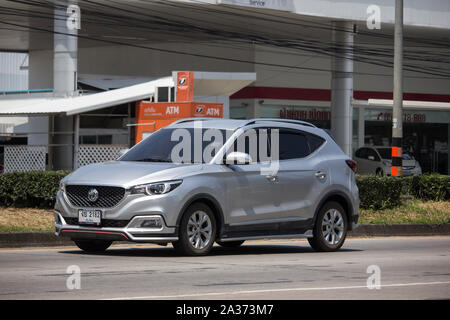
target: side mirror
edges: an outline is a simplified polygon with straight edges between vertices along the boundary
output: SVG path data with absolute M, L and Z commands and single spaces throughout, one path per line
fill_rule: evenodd
M 235 164 L 239 164 L 243 165 L 252 163 L 253 162 L 251 157 L 249 154 L 241 152 L 230 152 L 226 157 L 225 164 L 230 165 Z
M 368 156 L 368 159 L 372 161 L 375 161 L 375 157 L 373 156 Z
M 117 160 L 119 159 L 129 151 L 131 149 L 126 148 L 125 149 L 121 149 L 118 154 L 117 159 Z

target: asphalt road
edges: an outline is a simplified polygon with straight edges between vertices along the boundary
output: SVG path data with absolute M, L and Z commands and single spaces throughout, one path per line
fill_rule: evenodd
M 341 251 L 333 253 L 314 253 L 305 240 L 252 241 L 237 249 L 214 248 L 210 257 L 189 257 L 177 256 L 171 247 L 161 247 L 150 245 L 116 245 L 103 254 L 84 254 L 75 247 L 53 248 L 0 249 L 0 299 L 226 299 L 450 299 L 450 237 L 389 237 L 366 239 L 348 239 Z M 80 268 L 80 289 L 68 289 L 67 282 L 72 286 L 78 284 L 73 275 L 67 273 L 67 268 L 74 265 Z M 379 289 L 367 287 L 367 280 L 371 275 L 371 285 L 380 285 Z M 374 270 L 380 270 L 378 283 L 375 278 Z

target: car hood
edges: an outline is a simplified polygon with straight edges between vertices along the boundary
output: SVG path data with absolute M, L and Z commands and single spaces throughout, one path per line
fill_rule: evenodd
M 190 172 L 194 172 L 201 169 L 202 165 L 198 164 L 182 164 L 168 163 L 146 162 L 118 161 L 107 162 L 92 164 L 79 168 L 64 179 L 63 182 L 67 184 L 111 185 L 128 187 L 140 184 L 174 179 L 179 178 L 183 175 Z

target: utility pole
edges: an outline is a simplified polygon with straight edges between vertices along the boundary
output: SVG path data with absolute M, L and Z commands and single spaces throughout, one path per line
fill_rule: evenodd
M 403 127 L 402 129 L 403 115 L 402 109 L 403 103 L 403 78 L 402 74 L 403 64 L 403 0 L 395 0 L 395 33 L 394 38 L 394 65 L 393 88 L 393 106 L 392 129 L 392 159 L 391 176 L 402 176 L 402 149 Z

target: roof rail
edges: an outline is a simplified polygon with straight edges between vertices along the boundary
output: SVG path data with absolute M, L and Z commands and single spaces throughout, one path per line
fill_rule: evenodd
M 279 122 L 295 124 L 307 126 L 315 128 L 317 128 L 316 126 L 308 122 L 303 121 L 299 120 L 290 119 L 270 118 L 253 118 L 255 119 L 251 119 L 244 125 L 247 125 L 255 123 L 258 121 L 266 121 Z
M 215 120 L 220 119 L 221 118 L 205 117 L 192 117 L 190 118 L 184 118 L 171 123 L 169 126 L 182 123 L 189 122 L 198 121 Z

